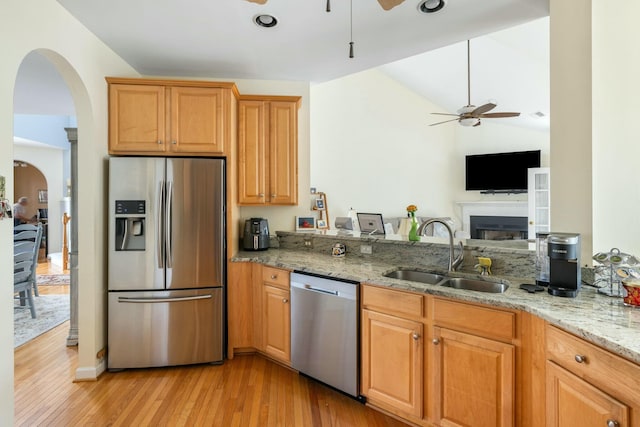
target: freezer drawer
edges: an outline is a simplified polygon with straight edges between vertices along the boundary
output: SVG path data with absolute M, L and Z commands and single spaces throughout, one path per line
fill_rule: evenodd
M 108 347 L 107 351 L 108 369 L 118 369 L 182 365 L 223 361 L 223 288 L 211 288 L 195 290 L 126 292 L 109 292 L 108 307 Z

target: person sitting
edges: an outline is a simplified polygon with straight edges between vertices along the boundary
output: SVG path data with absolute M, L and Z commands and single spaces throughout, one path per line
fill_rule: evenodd
M 20 197 L 17 203 L 13 205 L 13 210 L 14 226 L 22 224 L 29 223 L 31 219 L 27 217 L 27 213 L 28 197 Z

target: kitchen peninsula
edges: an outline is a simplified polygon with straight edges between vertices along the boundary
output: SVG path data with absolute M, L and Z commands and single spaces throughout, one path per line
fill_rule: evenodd
M 456 408 L 445 406 L 443 402 L 454 397 L 457 392 L 444 387 L 443 375 L 450 384 L 456 381 L 455 371 L 478 372 L 479 358 L 485 357 L 491 372 L 480 397 L 480 391 L 465 390 L 465 400 L 488 399 L 498 417 L 493 425 L 545 425 L 559 425 L 551 420 L 558 406 L 572 407 L 557 387 L 569 380 L 581 382 L 574 388 L 584 394 L 583 385 L 597 389 L 596 394 L 611 397 L 624 403 L 633 422 L 625 425 L 637 426 L 640 421 L 640 398 L 637 388 L 640 377 L 640 311 L 622 305 L 621 299 L 605 296 L 584 285 L 576 298 L 553 297 L 546 292 L 532 294 L 518 288 L 520 283 L 534 283 L 533 252 L 525 249 L 508 249 L 489 246 L 465 246 L 465 262 L 460 271 L 447 274 L 461 277 L 480 278 L 472 269 L 478 255 L 494 259 L 494 275 L 488 279 L 506 282 L 510 287 L 503 293 L 483 293 L 384 277 L 391 271 L 401 268 L 418 268 L 425 271 L 446 273 L 448 245 L 438 241 L 411 242 L 352 236 L 277 232 L 278 247 L 259 252 L 238 252 L 229 265 L 230 275 L 251 265 L 284 271 L 298 271 L 361 282 L 361 392 L 372 406 L 420 425 L 438 424 L 455 416 Z M 242 292 L 243 283 L 237 281 L 229 286 L 229 358 L 237 350 L 246 351 L 247 340 L 236 346 L 237 331 L 233 326 L 243 316 L 251 317 L 252 304 L 234 307 L 234 292 Z M 406 346 L 388 353 L 381 359 L 372 352 L 385 346 L 376 346 L 376 340 L 384 340 L 392 333 L 398 333 L 399 342 Z M 410 366 L 387 385 L 375 372 L 399 369 L 399 365 Z M 331 247 L 337 242 L 345 244 L 348 252 L 344 258 L 331 257 Z M 448 358 L 460 351 L 458 363 L 467 357 L 472 366 L 456 366 Z M 360 246 L 371 246 L 371 254 L 362 254 Z M 406 364 L 394 359 L 399 354 L 407 356 Z M 382 334 L 371 332 L 368 325 L 383 330 Z M 611 375 L 617 376 L 616 384 L 611 385 Z M 377 365 L 375 360 L 385 360 L 384 365 Z M 245 318 L 241 325 L 251 325 Z

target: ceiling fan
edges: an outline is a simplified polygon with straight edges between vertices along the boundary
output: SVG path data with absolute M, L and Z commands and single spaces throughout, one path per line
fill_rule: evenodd
M 378 2 L 384 10 L 389 10 L 398 5 L 404 2 L 404 0 L 378 0 Z M 259 4 L 264 4 L 268 1 L 266 0 L 247 0 L 247 1 Z M 327 11 L 330 11 L 329 0 L 327 0 Z
M 457 121 L 464 126 L 480 126 L 482 118 L 501 118 L 516 117 L 521 114 L 518 112 L 501 112 L 487 113 L 491 110 L 496 107 L 496 104 L 490 102 L 478 107 L 471 104 L 470 97 L 470 41 L 467 39 L 467 68 L 468 100 L 467 105 L 457 110 L 458 114 L 442 113 L 431 113 L 436 115 L 455 116 L 456 118 L 430 124 L 432 126 L 453 121 Z

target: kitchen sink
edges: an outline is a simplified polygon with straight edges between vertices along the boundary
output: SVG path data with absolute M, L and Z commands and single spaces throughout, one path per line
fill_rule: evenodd
M 484 292 L 493 293 L 504 293 L 509 287 L 507 284 L 487 281 L 462 278 L 449 278 L 441 285 L 447 287 Z
M 416 270 L 406 269 L 397 269 L 399 270 L 394 270 L 384 275 L 386 277 L 394 278 L 404 280 L 413 281 L 435 285 L 440 283 L 447 278 L 443 275 Z

